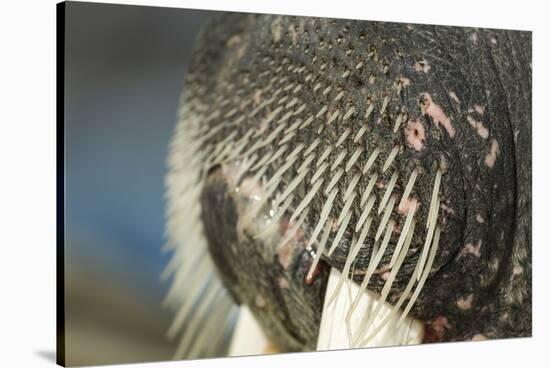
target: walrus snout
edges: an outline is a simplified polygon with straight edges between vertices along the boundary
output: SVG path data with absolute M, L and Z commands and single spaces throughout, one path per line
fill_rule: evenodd
M 324 298 L 334 300 L 347 277 L 398 309 L 404 319 L 407 314 L 425 323 L 425 342 L 491 338 L 530 334 L 530 194 L 524 190 L 530 174 L 530 105 L 521 94 L 530 95 L 530 69 L 517 67 L 517 59 L 527 66 L 531 36 L 521 32 L 278 16 L 227 15 L 206 27 L 198 43 L 188 81 L 184 119 L 188 121 L 194 151 L 189 155 L 201 168 L 201 218 L 211 254 L 223 280 L 237 302 L 248 304 L 274 342 L 287 350 L 314 350 Z M 324 295 L 330 266 L 343 272 L 333 295 Z M 368 339 L 364 327 L 354 340 Z M 360 322 L 365 326 L 374 321 L 369 315 Z M 355 300 L 348 313 L 354 313 Z

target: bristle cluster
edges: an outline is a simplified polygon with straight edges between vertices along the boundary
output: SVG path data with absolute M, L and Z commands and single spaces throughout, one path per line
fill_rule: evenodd
M 184 123 L 178 123 L 171 146 L 171 154 L 169 160 L 170 172 L 167 177 L 166 182 L 168 200 L 167 215 L 167 230 L 168 240 L 166 249 L 174 252 L 173 257 L 162 275 L 163 279 L 174 278 L 164 303 L 176 310 L 176 315 L 167 333 L 168 338 L 172 339 L 181 333 L 181 338 L 174 356 L 176 359 L 214 356 L 223 350 L 228 336 L 237 317 L 237 309 L 215 272 L 213 263 L 209 255 L 201 221 L 200 196 L 204 180 L 202 166 L 205 159 L 200 142 L 194 139 L 193 130 L 197 128 L 201 117 L 190 113 L 185 107 L 181 112 Z M 238 175 L 243 175 L 255 161 L 251 156 L 247 161 L 246 168 Z M 228 151 L 220 147 L 216 155 L 227 155 Z M 227 141 L 234 139 L 236 135 L 229 135 Z

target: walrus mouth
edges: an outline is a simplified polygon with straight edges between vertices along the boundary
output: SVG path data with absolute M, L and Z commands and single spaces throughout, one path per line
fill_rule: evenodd
M 203 35 L 187 83 L 187 91 L 170 158 L 168 227 L 174 244 L 184 242 L 189 233 L 213 263 L 224 287 L 214 282 L 206 289 L 212 306 L 219 294 L 229 293 L 234 302 L 248 306 L 272 342 L 283 351 L 344 347 L 329 344 L 319 327 L 336 321 L 345 327 L 345 348 L 506 336 L 512 330 L 511 324 L 519 319 L 527 292 L 516 292 L 526 279 L 513 277 L 530 268 L 530 259 L 513 236 L 517 206 L 515 178 L 503 174 L 516 165 L 513 154 L 506 147 L 518 134 L 494 127 L 487 117 L 505 110 L 491 97 L 488 101 L 477 95 L 478 88 L 460 92 L 461 83 L 439 83 L 457 57 L 444 47 L 430 55 L 423 51 L 427 38 L 440 41 L 432 30 L 403 25 L 270 16 L 240 16 L 228 22 L 212 23 Z M 473 30 L 456 30 L 450 37 L 455 48 L 465 51 L 478 48 L 483 35 Z M 170 331 L 174 334 L 193 309 L 188 305 Z M 494 33 L 483 33 L 489 47 L 496 47 Z M 192 338 L 188 338 L 178 352 L 192 351 Z M 482 253 L 482 240 L 495 245 Z M 521 331 L 529 334 L 530 324 Z
M 231 256 L 217 248 L 215 237 L 221 235 L 214 230 L 219 226 L 218 219 L 233 215 L 222 211 L 220 196 L 229 196 L 235 207 L 236 227 L 235 239 L 237 244 L 245 244 L 249 238 L 251 247 L 275 254 L 280 265 L 285 269 L 294 262 L 301 262 L 308 271 L 303 283 L 310 284 L 318 277 L 321 257 L 330 238 L 332 244 L 325 256 L 328 264 L 337 246 L 352 238 L 342 271 L 336 283 L 326 279 L 321 280 L 327 294 L 323 308 L 323 317 L 338 312 L 343 314 L 342 322 L 346 324 L 348 347 L 359 347 L 370 346 L 371 339 L 378 338 L 377 344 L 421 343 L 423 324 L 415 322 L 416 334 L 409 334 L 412 322 L 407 316 L 422 289 L 431 270 L 440 239 L 440 227 L 436 225 L 439 209 L 439 188 L 441 180 L 441 169 L 436 171 L 435 184 L 431 193 L 432 200 L 426 222 L 427 236 L 413 261 L 415 266 L 409 280 L 397 301 L 393 305 L 387 302 L 392 286 L 410 248 L 416 223 L 417 201 L 408 199 L 417 175 L 416 169 L 404 188 L 400 202 L 396 201 L 397 195 L 387 195 L 394 190 L 397 174 L 393 174 L 388 184 L 379 186 L 378 211 L 374 206 L 376 199 L 373 183 L 367 186 L 362 196 L 369 199 L 357 202 L 362 207 L 353 227 L 347 228 L 351 217 L 352 201 L 356 194 L 354 187 L 359 179 L 352 179 L 342 196 L 344 204 L 337 219 L 329 217 L 338 189 L 334 180 L 326 186 L 325 193 L 330 192 L 319 215 L 319 219 L 315 227 L 309 226 L 306 221 L 312 194 L 319 190 L 315 183 L 324 183 L 318 170 L 313 173 L 311 181 L 312 187 L 295 208 L 291 208 L 292 191 L 296 188 L 296 178 L 284 189 L 279 190 L 280 196 L 273 196 L 273 179 L 261 181 L 254 173 L 250 162 L 245 159 L 222 165 L 219 170 L 211 171 L 206 183 L 202 204 L 210 213 L 203 215 L 205 228 L 215 263 L 228 274 L 228 265 L 236 262 L 232 258 L 239 257 L 239 251 L 234 243 Z M 330 308 L 342 291 L 343 282 L 349 276 L 364 277 L 344 310 L 341 305 L 336 309 Z M 361 248 L 366 248 L 371 244 L 368 267 L 357 265 L 357 256 Z M 367 287 L 373 277 L 386 282 L 379 293 L 367 292 Z M 381 169 L 388 168 L 396 155 L 391 152 Z M 391 214 L 402 217 L 401 229 L 397 228 L 397 220 L 391 219 Z M 286 162 L 292 164 L 299 158 L 292 154 L 286 157 Z M 326 155 L 321 154 L 316 166 L 321 166 Z M 374 161 L 367 159 L 367 165 L 371 167 Z M 316 239 L 321 230 L 325 230 L 319 240 Z M 309 257 L 301 257 L 304 249 Z M 299 168 L 297 178 L 303 177 Z M 304 163 L 313 161 L 305 157 Z M 256 165 L 256 170 L 262 170 L 261 166 Z M 385 252 L 392 247 L 393 253 Z M 308 170 L 307 166 L 302 166 L 302 170 Z M 377 173 L 370 177 L 377 179 Z M 220 180 L 225 181 L 220 188 Z M 403 210 L 405 202 L 408 209 Z M 352 263 L 354 271 L 350 274 Z M 221 212 L 217 217 L 214 212 Z

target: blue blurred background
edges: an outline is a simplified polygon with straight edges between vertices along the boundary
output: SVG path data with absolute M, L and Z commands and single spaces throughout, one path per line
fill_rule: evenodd
M 171 255 L 160 252 L 164 241 L 164 180 L 168 145 L 174 127 L 186 69 L 189 62 L 194 39 L 208 12 L 193 10 L 69 2 L 66 7 L 65 112 L 66 178 L 66 344 L 67 365 L 80 365 L 133 362 L 170 359 L 176 343 L 166 340 L 165 335 L 173 314 L 161 305 L 170 283 L 160 281 L 160 275 Z

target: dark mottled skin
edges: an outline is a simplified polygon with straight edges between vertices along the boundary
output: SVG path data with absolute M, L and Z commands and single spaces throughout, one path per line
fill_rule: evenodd
M 381 175 L 374 193 L 380 197 L 394 169 L 400 174 L 395 190 L 399 198 L 413 169 L 420 171 L 411 195 L 421 203 L 415 217 L 418 223 L 411 247 L 391 289 L 389 301 L 396 302 L 410 278 L 426 236 L 425 226 L 436 169 L 444 168 L 440 194 L 443 205 L 437 218 L 442 230 L 440 246 L 428 280 L 410 314 L 426 323 L 425 342 L 531 336 L 531 34 L 527 32 L 309 18 L 226 14 L 213 19 L 199 36 L 187 83 L 185 102 L 196 115 L 219 114 L 205 121 L 209 128 L 226 125 L 207 142 L 214 145 L 236 130 L 240 138 L 250 129 L 257 129 L 274 106 L 251 117 L 249 113 L 277 89 L 269 84 L 273 74 L 303 85 L 295 109 L 304 102 L 306 108 L 291 118 L 307 119 L 325 105 L 329 108 L 326 117 L 317 120 L 290 140 L 291 148 L 302 142 L 309 145 L 319 136 L 323 142 L 317 149 L 319 155 L 328 144 L 334 144 L 348 126 L 352 128 L 351 138 L 365 122 L 370 128 L 357 144 L 348 138 L 343 145 L 350 156 L 358 144 L 367 152 L 338 184 L 342 192 L 376 146 L 380 148 L 383 156 L 372 168 Z M 233 206 L 234 196 L 225 186 L 219 168 L 212 170 L 202 196 L 203 218 L 211 251 L 227 286 L 239 302 L 248 304 L 277 345 L 288 350 L 312 350 L 315 345 L 327 273 L 322 271 L 311 286 L 302 280 L 312 259 L 308 250 L 294 252 L 290 274 L 274 259 L 257 256 L 267 245 L 256 239 L 235 237 L 235 225 L 241 214 Z M 302 229 L 305 242 L 317 223 L 326 195 L 316 195 Z M 353 237 L 348 230 L 333 255 L 322 260 L 342 270 Z M 355 280 L 360 282 L 372 253 L 373 233 L 361 249 L 355 267 Z M 408 122 L 417 122 L 424 132 L 419 147 L 411 143 Z M 394 145 L 401 145 L 400 155 L 382 176 L 381 166 Z M 296 189 L 292 210 L 310 189 L 309 175 Z M 400 233 L 399 228 L 394 234 L 380 265 L 388 263 Z M 284 176 L 282 189 L 295 177 L 300 161 Z M 385 281 L 376 274 L 368 287 L 379 292 Z M 395 134 L 392 129 L 400 111 L 408 116 Z M 330 215 L 336 218 L 344 203 L 339 195 Z M 292 291 L 282 291 L 277 278 L 286 276 Z M 351 225 L 357 221 L 362 209 L 354 201 Z M 263 308 L 255 306 L 252 297 L 260 293 L 265 300 Z M 283 164 L 276 160 L 265 174 L 268 178 Z M 337 120 L 327 125 L 326 120 L 338 108 L 341 112 Z M 352 105 L 357 112 L 344 122 L 342 116 Z M 233 125 L 232 110 L 247 117 Z M 367 177 L 358 183 L 358 199 L 366 187 Z M 294 95 L 283 89 L 273 104 L 288 93 L 288 103 Z M 375 108 L 366 120 L 362 118 L 372 102 Z M 260 154 L 278 148 L 274 145 L 261 148 Z M 335 101 L 337 92 L 345 91 L 345 98 Z M 389 96 L 387 107 L 381 114 L 384 97 Z M 262 135 L 267 136 L 275 127 L 271 124 Z M 321 93 L 329 84 L 333 90 L 326 95 Z M 375 215 L 373 226 L 377 227 L 381 216 Z M 397 222 L 402 224 L 404 216 L 394 215 Z M 323 85 L 318 91 L 312 88 L 318 81 Z M 337 153 L 333 153 L 328 160 L 333 163 Z
M 221 170 L 217 169 L 210 174 L 201 199 L 202 207 L 214 209 L 202 213 L 210 251 L 218 267 L 220 276 L 236 300 L 249 306 L 256 316 L 270 339 L 281 351 L 314 350 L 319 327 L 326 285 L 324 281 L 328 275 L 328 268 L 324 268 L 318 278 L 311 284 L 306 285 L 303 281 L 306 276 L 311 257 L 304 247 L 304 238 L 291 242 L 284 248 L 288 250 L 289 265 L 285 268 L 280 264 L 278 252 L 272 246 L 264 243 L 262 247 L 256 246 L 255 234 L 245 231 L 240 235 L 237 230 L 237 221 L 238 215 L 235 201 L 248 201 L 230 189 L 221 174 Z

